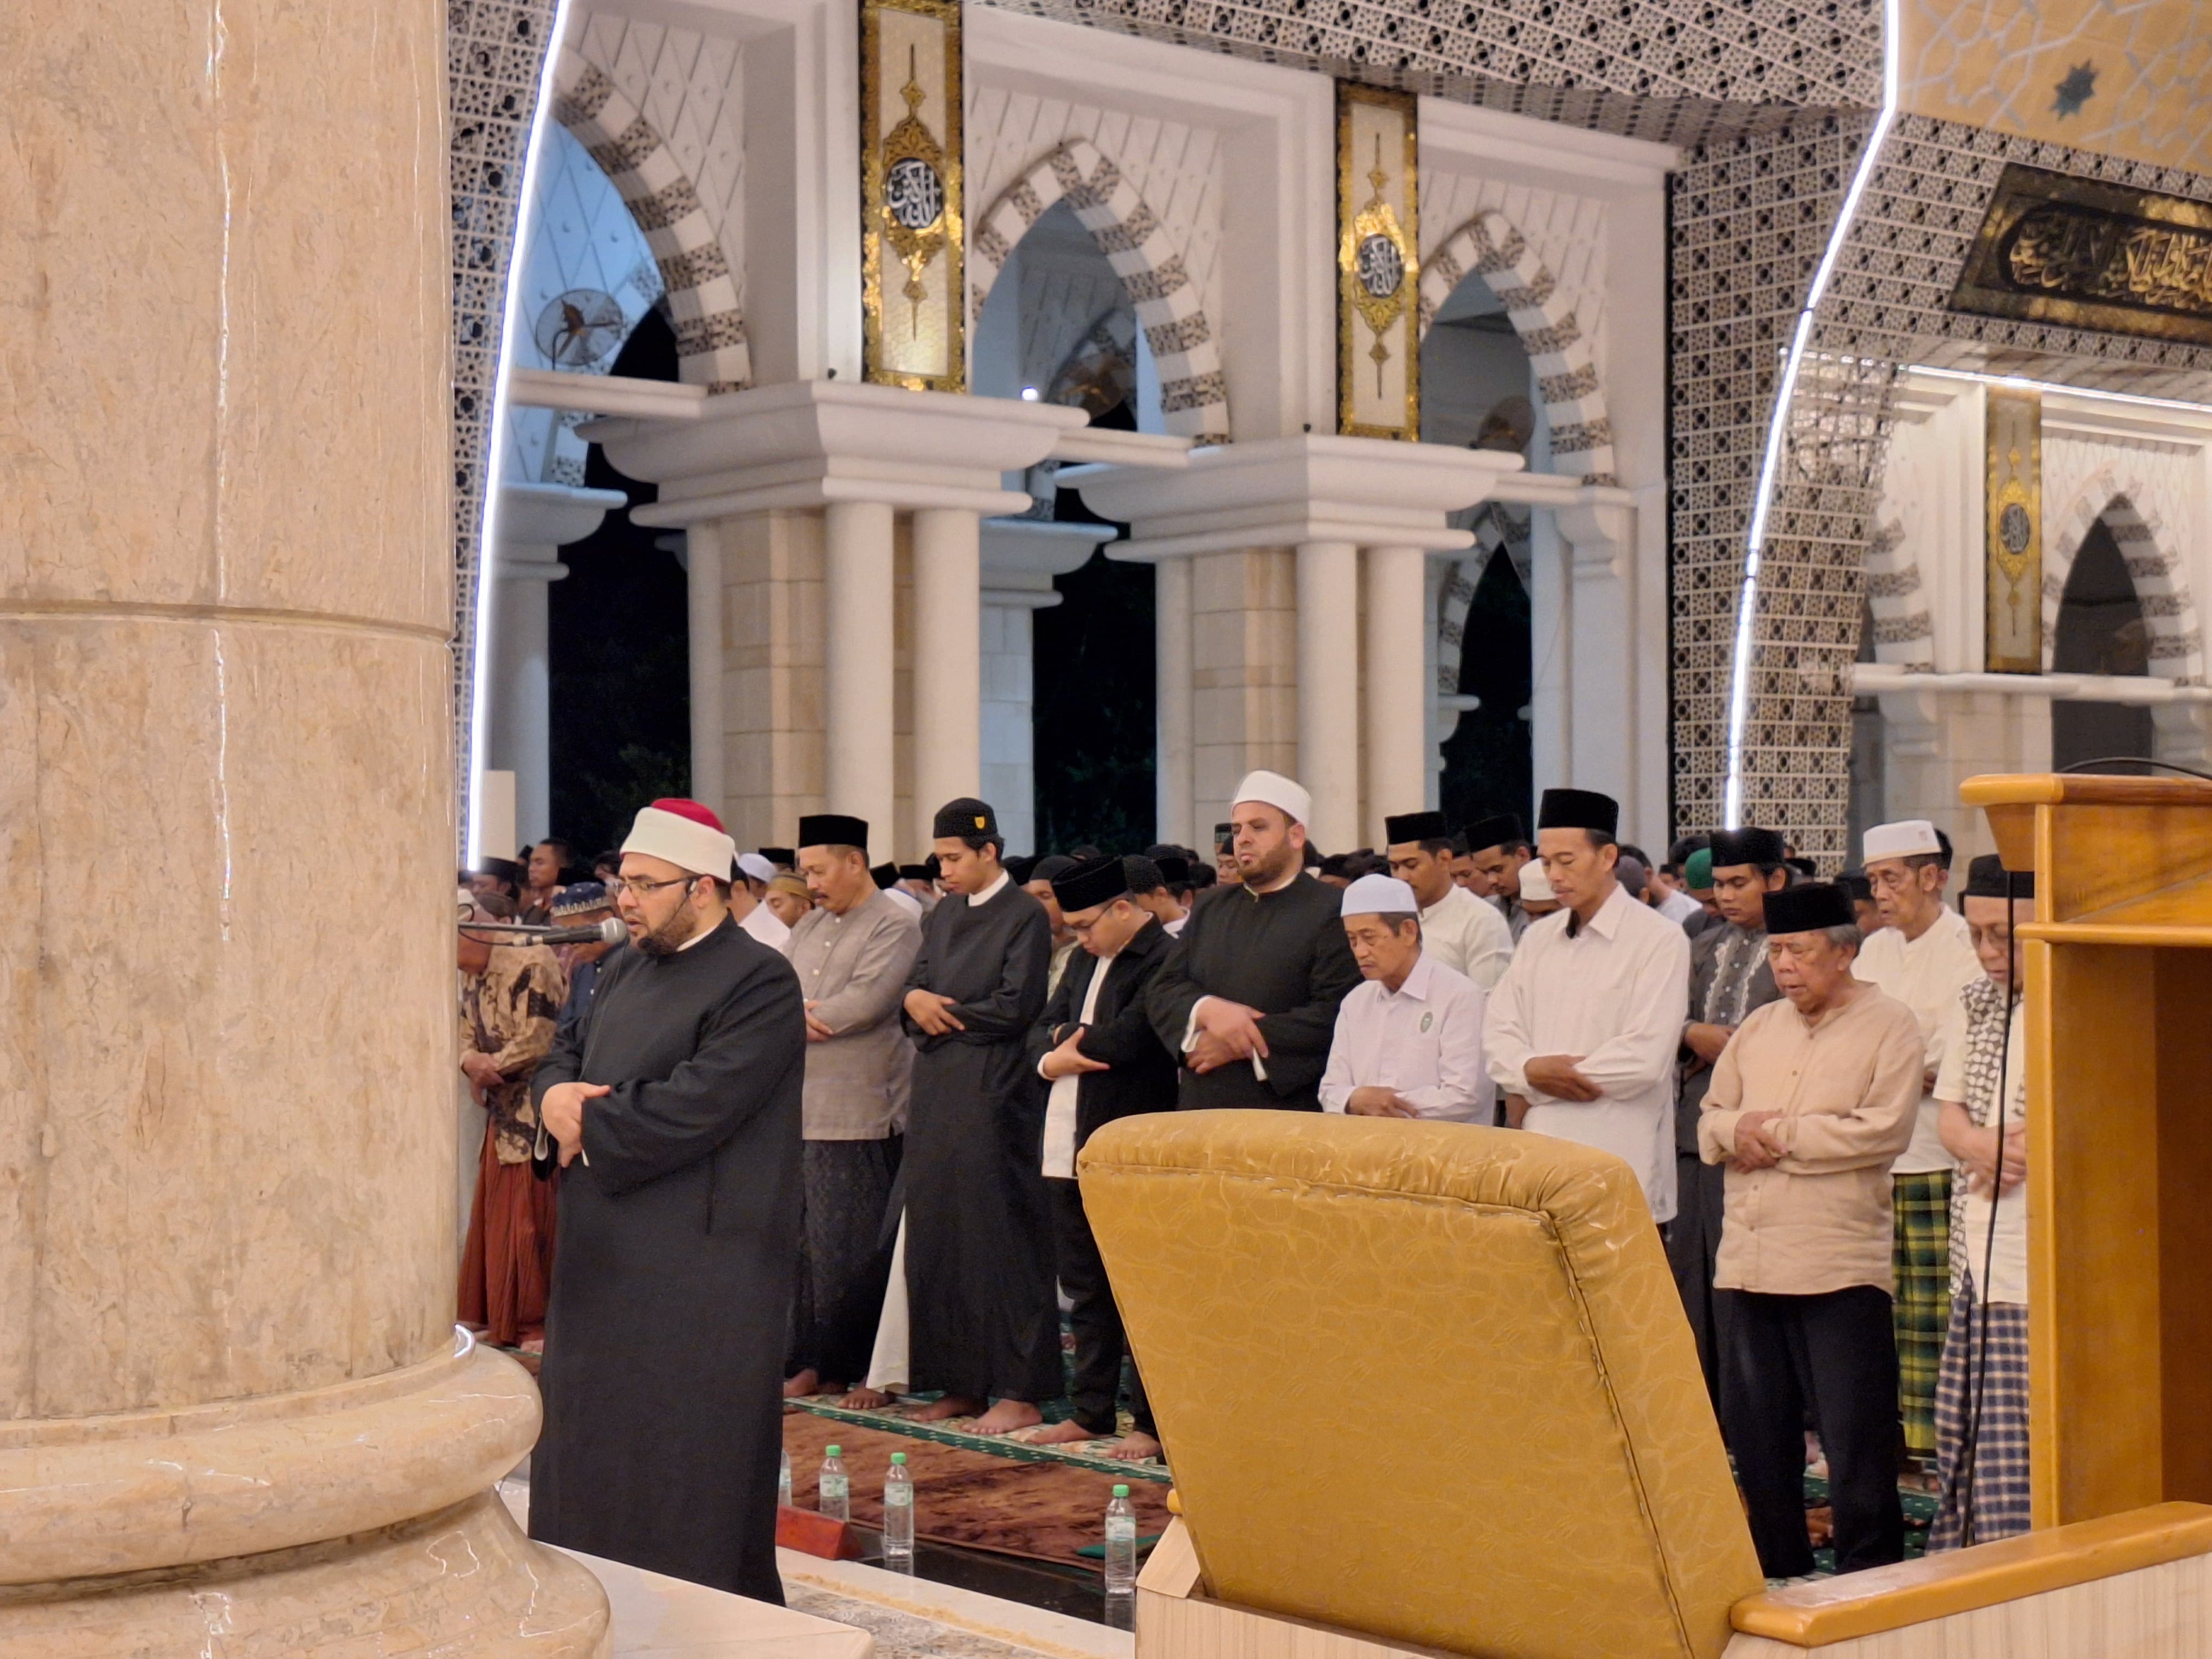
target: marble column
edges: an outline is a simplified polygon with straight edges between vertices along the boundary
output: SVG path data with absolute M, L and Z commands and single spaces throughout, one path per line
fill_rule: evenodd
M 824 696 L 826 810 L 861 817 L 886 850 L 895 846 L 894 513 L 890 506 L 837 501 L 828 505 L 824 515 Z
M 727 820 L 729 815 L 726 776 L 727 736 L 725 705 L 726 666 L 723 617 L 725 573 L 719 538 L 680 532 L 669 533 L 684 547 L 687 592 L 687 669 L 689 690 L 690 794 Z
M 398 1651 L 585 1656 L 600 1649 L 607 1604 L 580 1565 L 526 1542 L 489 1488 L 534 1441 L 539 1402 L 519 1366 L 454 1336 L 453 997 L 450 457 L 443 5 L 428 0 L 317 9 L 307 21 L 277 0 L 185 0 L 173 6 L 33 3 L 0 9 L 0 53 L 42 66 L 38 94 L 13 112 L 9 169 L 37 185 L 38 214 L 0 215 L 0 331 L 11 343 L 0 449 L 14 458 L 0 563 L 0 841 L 19 922 L 0 945 L 0 1486 L 7 1494 L 0 1586 L 42 1585 L 34 1596 L 0 1595 L 0 1649 L 48 1656 Z M 343 846 L 377 848 L 377 882 L 315 883 Z
M 1347 852 L 1359 845 L 1360 750 L 1358 552 L 1351 542 L 1302 543 L 1296 554 L 1298 779 L 1314 799 L 1308 835 L 1327 853 Z
M 1430 705 L 1427 687 L 1430 672 L 1424 635 L 1425 553 L 1419 546 L 1368 548 L 1364 554 L 1363 752 L 1365 766 L 1365 804 L 1361 844 L 1385 846 L 1384 816 L 1423 810 L 1427 801 Z
M 1200 847 L 1194 806 L 1195 722 L 1194 700 L 1194 653 L 1192 562 L 1188 557 L 1164 558 L 1155 562 L 1156 701 L 1156 835 L 1165 842 Z
M 935 811 L 949 799 L 978 795 L 981 775 L 981 565 L 979 514 L 965 508 L 920 508 L 913 514 L 913 690 L 914 705 L 912 846 L 926 850 L 932 840 Z

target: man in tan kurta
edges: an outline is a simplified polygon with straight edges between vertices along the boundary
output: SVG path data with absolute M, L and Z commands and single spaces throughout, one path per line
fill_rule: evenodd
M 1717 1060 L 1698 1127 L 1701 1157 L 1728 1167 L 1716 1286 L 1733 1304 L 1721 1382 L 1721 1418 L 1741 1480 L 1761 1566 L 1769 1577 L 1805 1576 L 1814 1567 L 1804 1517 L 1802 1422 L 1811 1407 L 1828 1464 L 1838 1571 L 1849 1571 L 1902 1559 L 1902 1518 L 1896 1483 L 1898 1363 L 1892 1316 L 1893 1232 L 1889 1166 L 1911 1141 L 1922 1088 L 1925 1051 L 1911 1009 L 1851 975 L 1859 935 L 1848 896 L 1833 884 L 1814 884 L 1765 895 L 1768 959 L 1784 998 L 1748 1015 Z

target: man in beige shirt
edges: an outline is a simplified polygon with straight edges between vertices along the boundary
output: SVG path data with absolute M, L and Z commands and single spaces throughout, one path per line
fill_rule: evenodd
M 1811 1406 L 1827 1460 L 1838 1571 L 1848 1571 L 1900 1560 L 1904 1539 L 1897 1486 L 1898 1360 L 1893 1322 L 1893 1216 L 1889 1166 L 1911 1141 L 1922 1089 L 1925 1051 L 1913 1011 L 1851 973 L 1861 938 L 1849 896 L 1834 884 L 1812 884 L 1765 896 L 1769 962 L 1784 998 L 1747 1016 L 1717 1062 L 1698 1126 L 1700 1156 L 1728 1168 L 1715 1285 L 1733 1304 L 1721 1382 L 1721 1418 L 1741 1478 L 1761 1567 L 1771 1578 L 1808 1575 L 1814 1566 L 1804 1519 L 1804 1413 Z

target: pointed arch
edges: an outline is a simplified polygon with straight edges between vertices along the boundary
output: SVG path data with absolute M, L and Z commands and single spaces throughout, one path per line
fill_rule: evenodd
M 1485 208 L 1463 223 L 1422 260 L 1419 322 L 1424 337 L 1445 301 L 1468 274 L 1480 275 L 1489 283 L 1508 315 L 1535 370 L 1540 401 L 1546 410 L 1556 469 L 1595 484 L 1616 483 L 1610 424 L 1593 356 L 1573 312 L 1543 261 L 1502 212 Z
M 2101 518 L 2117 542 L 2142 609 L 2149 638 L 2149 669 L 2154 675 L 2186 684 L 2203 684 L 2204 673 L 2202 630 L 2179 558 L 2160 547 L 2163 524 L 2152 503 L 2156 498 L 2140 480 L 2122 476 L 2109 465 L 2094 472 L 2057 520 L 2057 535 L 2046 540 L 2042 596 L 2044 669 L 2049 672 L 2055 658 L 2059 610 L 2075 559 L 2092 528 Z
M 658 264 L 678 343 L 679 380 L 716 392 L 739 390 L 749 385 L 750 364 L 737 277 L 695 186 L 664 138 L 607 75 L 564 44 L 555 64 L 553 114 L 605 171 L 636 222 Z
M 1891 515 L 1880 522 L 1866 550 L 1867 595 L 1873 617 L 1875 661 L 1929 669 L 1934 667 L 1933 623 L 1917 558 L 1910 545 L 1903 518 Z
M 1043 214 L 1063 199 L 1068 203 L 1121 280 L 1154 360 L 1160 382 L 1164 423 L 1169 432 L 1208 443 L 1226 443 L 1230 434 L 1229 407 L 1218 341 L 1187 269 L 1160 221 L 1116 166 L 1087 139 L 1074 138 L 1057 146 L 1005 190 L 975 225 L 969 242 L 972 317 L 980 317 L 985 300 L 1016 245 Z

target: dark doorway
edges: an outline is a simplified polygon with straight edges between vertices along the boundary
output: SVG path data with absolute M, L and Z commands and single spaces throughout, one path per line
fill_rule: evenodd
M 1532 823 L 1533 769 L 1528 713 L 1533 691 L 1530 601 L 1510 557 L 1493 554 L 1478 582 L 1464 622 L 1458 691 L 1480 698 L 1480 707 L 1460 715 L 1457 727 L 1441 747 L 1444 763 L 1438 800 L 1449 823 L 1457 825 L 1492 812 L 1512 812 Z
M 2148 672 L 2148 626 L 2122 551 L 2106 521 L 2100 517 L 2091 527 L 2070 570 L 2058 614 L 2053 661 L 2054 672 L 2142 677 Z M 2093 758 L 2151 756 L 2154 728 L 2150 709 L 2145 706 L 2056 700 L 2052 704 L 2052 765 L 2060 769 Z M 2145 769 L 2129 767 L 2112 769 L 2133 772 Z
M 635 525 L 627 509 L 610 513 L 592 536 L 560 549 L 570 574 L 551 586 L 549 605 L 550 808 L 553 833 L 571 840 L 583 857 L 617 844 L 637 810 L 657 797 L 689 794 L 688 579 L 676 556 L 655 544 L 668 532 Z M 659 308 L 648 311 L 627 340 L 610 371 L 612 374 L 673 382 L 678 380 L 676 341 Z M 623 489 L 635 507 L 657 501 L 657 486 L 619 473 L 595 443 L 587 453 L 585 483 L 590 488 Z

